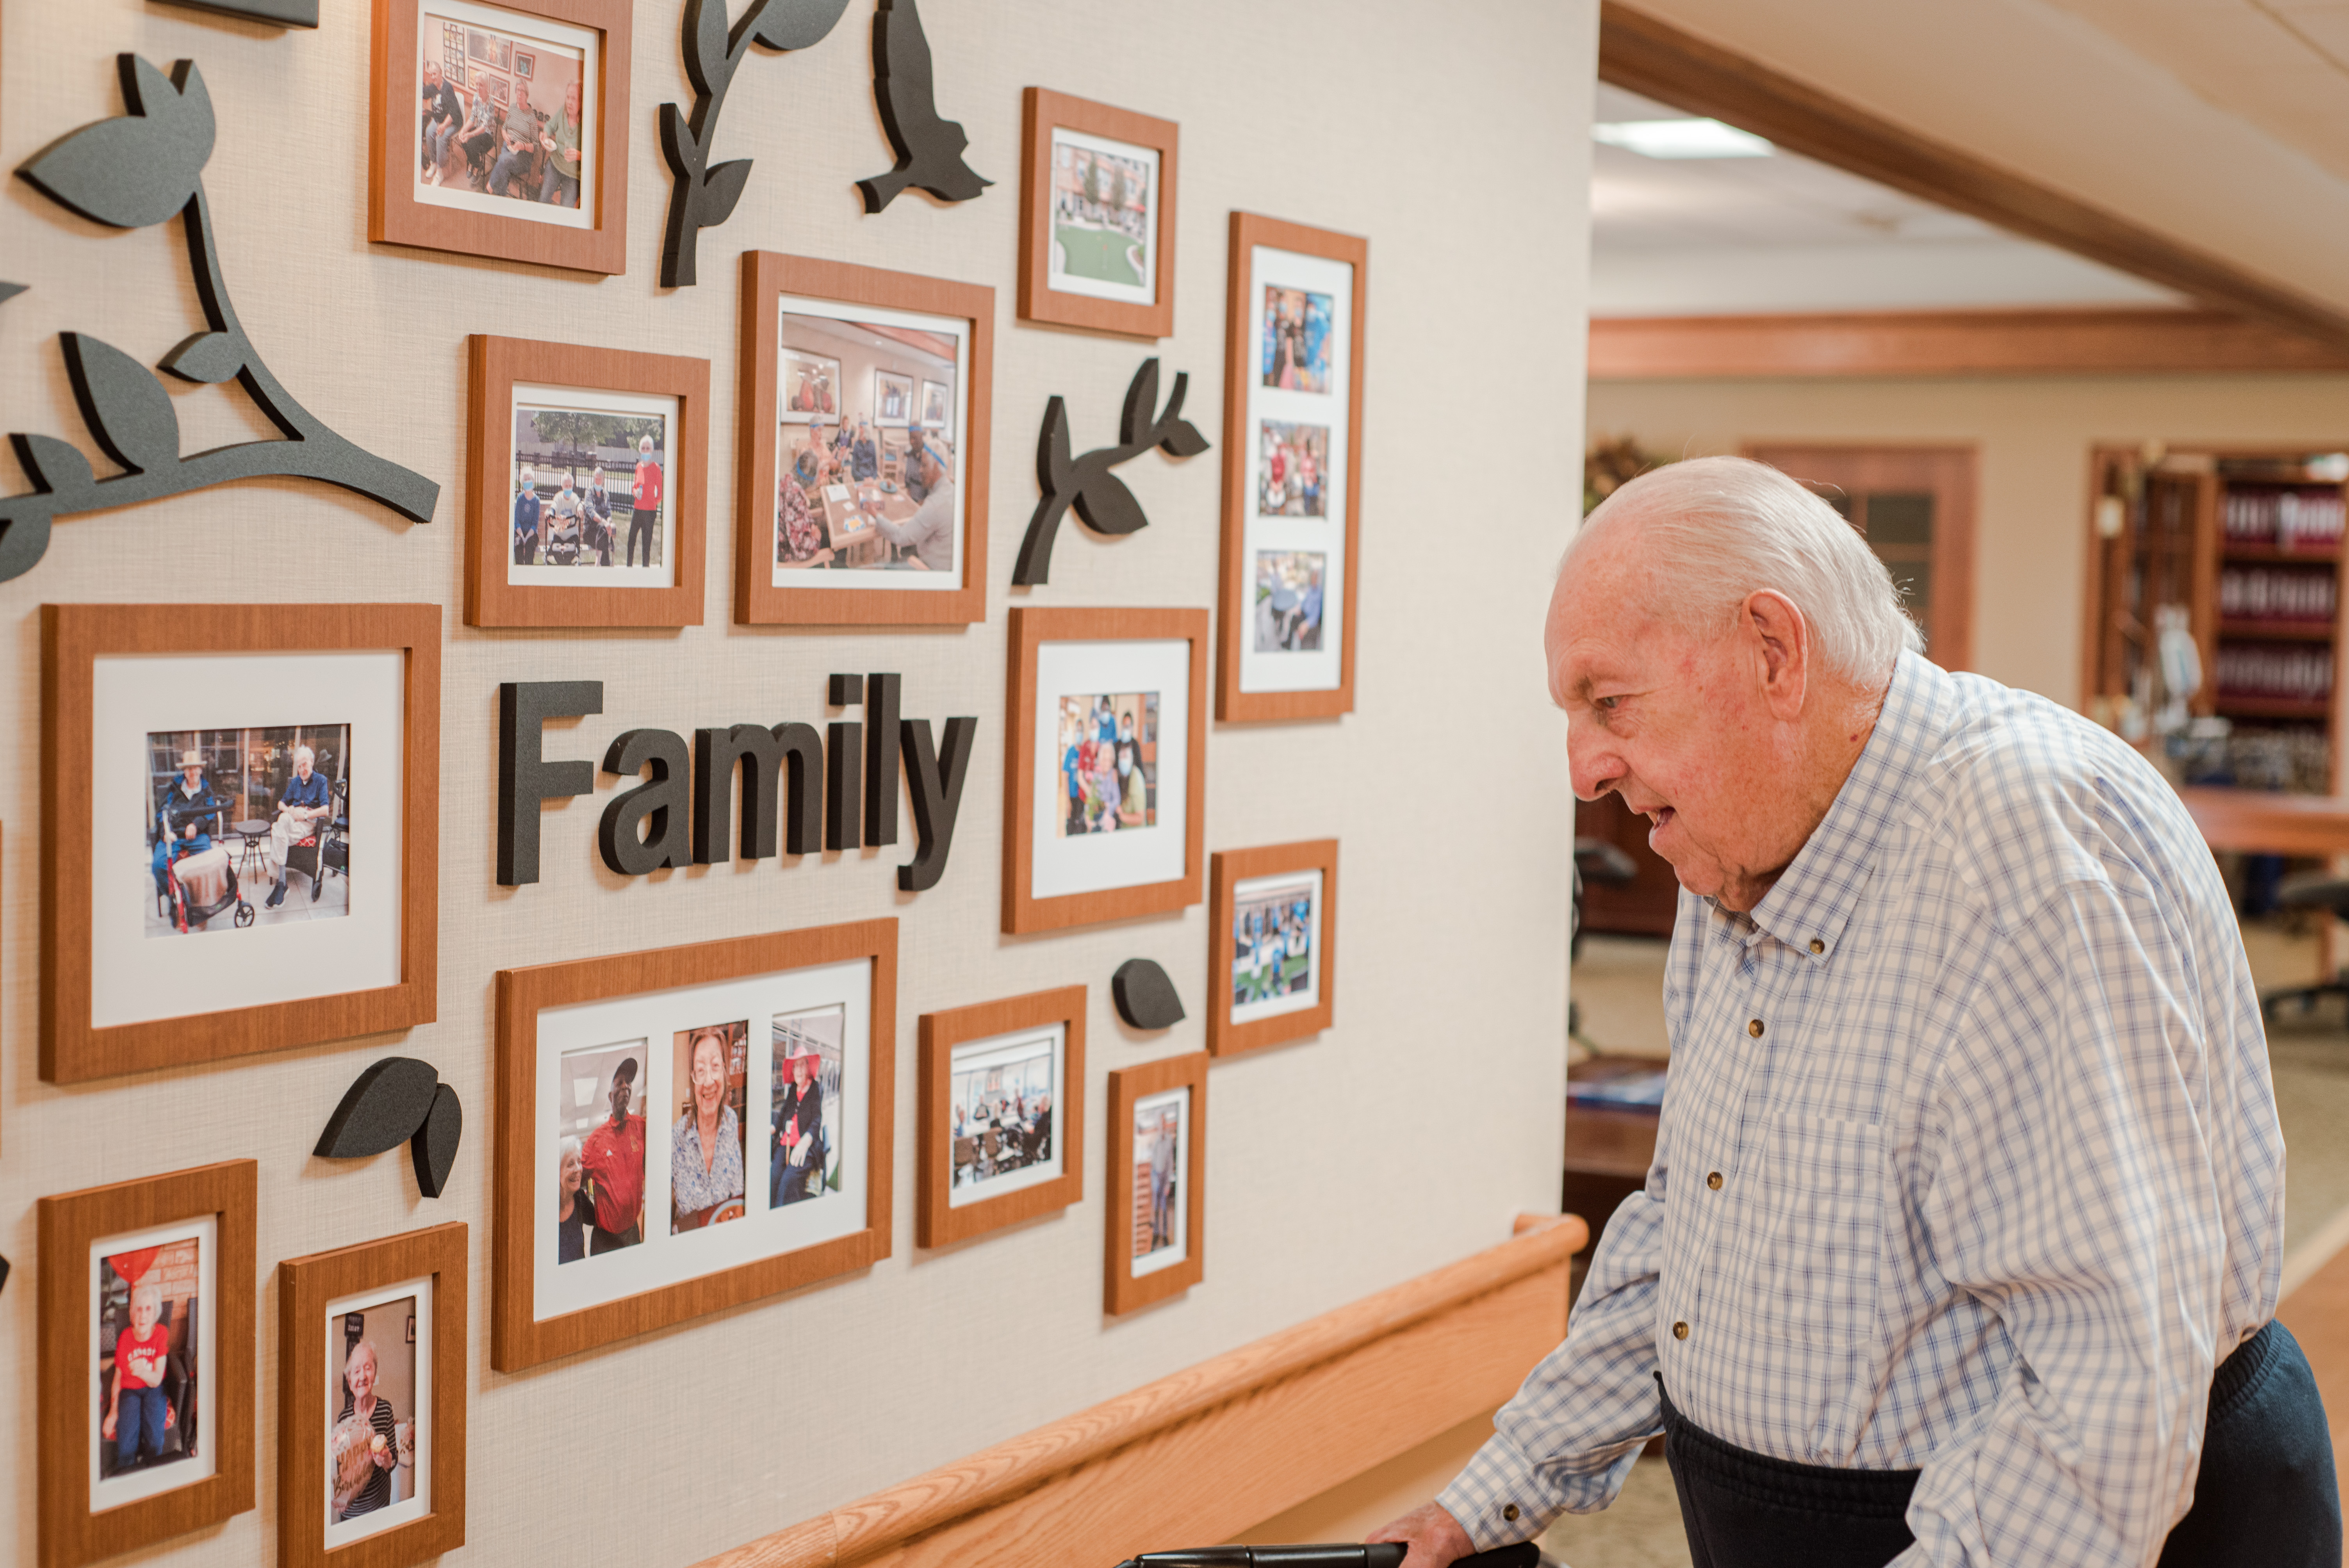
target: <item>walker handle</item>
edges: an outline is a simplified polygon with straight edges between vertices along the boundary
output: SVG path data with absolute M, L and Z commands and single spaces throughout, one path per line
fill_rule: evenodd
M 1142 1553 L 1118 1568 L 1402 1568 L 1407 1549 L 1402 1542 L 1264 1545 L 1225 1545 Z M 1458 1559 L 1453 1568 L 1537 1568 L 1541 1557 L 1537 1543 L 1526 1542 Z

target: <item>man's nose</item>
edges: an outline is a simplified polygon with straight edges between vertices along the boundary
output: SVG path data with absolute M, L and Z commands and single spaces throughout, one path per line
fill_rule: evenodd
M 1570 779 L 1577 797 L 1584 800 L 1596 800 L 1625 775 L 1627 769 L 1605 731 L 1594 724 L 1578 720 L 1569 721 L 1568 735 Z

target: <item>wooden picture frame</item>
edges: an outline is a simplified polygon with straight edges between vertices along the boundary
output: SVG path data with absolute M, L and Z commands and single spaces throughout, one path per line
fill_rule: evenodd
M 892 917 L 499 971 L 497 978 L 496 1107 L 492 1363 L 501 1373 L 515 1371 L 872 1266 L 891 1253 L 897 921 Z M 536 1316 L 538 1233 L 533 1220 L 539 1149 L 540 1014 L 550 1009 L 858 961 L 870 961 L 868 1068 L 864 1129 L 865 1210 L 861 1228 L 834 1239 L 714 1270 L 549 1317 Z M 746 1177 L 767 1165 L 746 1158 Z M 647 1103 L 657 1080 L 647 1075 Z
M 919 1021 L 919 1074 L 917 1101 L 916 1244 L 926 1249 L 957 1243 L 1073 1205 L 1083 1198 L 1086 989 L 1081 985 L 923 1015 Z M 952 1149 L 952 1062 L 957 1047 L 1019 1032 L 1047 1029 L 1055 1025 L 1063 1026 L 1061 1060 L 1050 1094 L 1056 1115 L 1051 1133 L 1061 1171 L 1059 1176 L 960 1206 L 952 1203 L 952 1185 L 959 1152 Z
M 1022 207 L 1019 235 L 1018 314 L 1019 319 L 1151 339 L 1173 335 L 1179 128 L 1174 122 L 1030 86 L 1024 90 L 1022 115 Z M 1058 129 L 1146 149 L 1158 155 L 1154 206 L 1150 218 L 1154 295 L 1147 303 L 1053 287 L 1051 265 L 1054 246 L 1056 176 L 1053 132 Z
M 239 1160 L 45 1198 L 38 1201 L 38 1558 L 41 1568 L 77 1568 L 218 1523 L 255 1506 L 254 1430 L 257 1162 Z M 210 1314 L 213 1366 L 192 1372 L 201 1398 L 213 1404 L 214 1473 L 182 1486 L 92 1511 L 92 1343 L 97 1339 L 91 1248 L 101 1240 L 209 1218 L 214 1221 L 213 1301 L 198 1300 L 198 1314 Z
M 1336 717 L 1353 710 L 1360 555 L 1360 507 L 1368 278 L 1368 241 L 1237 211 L 1230 218 L 1222 511 L 1220 623 L 1216 716 L 1222 722 L 1247 722 Z M 1335 684 L 1298 689 L 1244 690 L 1244 665 L 1257 621 L 1252 554 L 1265 544 L 1305 542 L 1304 531 L 1275 528 L 1278 542 L 1259 539 L 1262 524 L 1287 522 L 1286 517 L 1257 518 L 1257 486 L 1252 480 L 1259 443 L 1251 428 L 1251 389 L 1261 377 L 1260 355 L 1264 312 L 1257 306 L 1254 254 L 1258 247 L 1351 269 L 1346 366 L 1342 379 L 1326 390 L 1343 403 L 1328 410 L 1346 438 L 1343 460 L 1328 466 L 1342 477 L 1342 523 L 1322 512 L 1313 543 L 1337 543 L 1343 582 L 1334 598 L 1340 609 Z
M 279 1263 L 279 1568 L 405 1568 L 465 1544 L 469 1228 L 460 1221 Z M 327 1371 L 318 1339 L 331 1303 L 423 1277 L 431 1279 L 429 1404 L 425 1445 L 429 1470 L 429 1511 L 413 1520 L 330 1548 L 318 1482 L 327 1472 L 326 1429 L 318 1418 L 328 1398 Z M 407 1344 L 416 1343 L 414 1320 L 406 1325 Z
M 1204 1190 L 1208 1055 L 1199 1051 L 1109 1073 L 1108 1152 L 1104 1187 L 1107 1219 L 1104 1312 L 1119 1316 L 1180 1294 L 1204 1279 Z M 1135 1121 L 1137 1107 L 1150 1098 L 1178 1089 L 1189 1090 L 1182 1188 L 1173 1198 L 1182 1208 L 1185 1254 L 1180 1261 L 1139 1276 L 1132 1271 L 1137 1209 L 1147 1209 L 1151 1199 L 1120 1174 L 1136 1171 Z
M 581 98 L 596 105 L 587 140 L 595 168 L 583 167 L 577 210 L 590 218 L 584 227 L 505 215 L 491 209 L 499 199 L 467 191 L 481 209 L 450 205 L 419 196 L 423 119 L 420 95 L 409 90 L 421 80 L 422 20 L 431 0 L 374 0 L 370 129 L 368 232 L 369 241 L 614 275 L 626 273 L 627 173 L 631 154 L 630 92 L 633 15 L 630 0 L 481 0 L 464 10 L 490 10 L 596 35 L 598 46 Z M 490 160 L 502 148 L 502 119 L 511 101 L 512 67 L 469 58 L 470 92 L 486 92 L 496 108 Z M 461 171 L 468 161 L 460 150 L 454 166 Z
M 1330 839 L 1217 852 L 1211 856 L 1207 1049 L 1216 1057 L 1235 1056 L 1319 1033 L 1333 1022 L 1339 841 Z M 1286 874 L 1319 875 L 1313 915 L 1311 1005 L 1237 1020 L 1234 977 L 1237 965 L 1236 892 L 1242 884 Z
M 1010 610 L 1007 735 L 1002 931 L 1020 934 L 1180 910 L 1199 901 L 1204 847 L 1208 616 L 1205 610 L 1049 608 L 1023 605 Z M 1061 788 L 1059 771 L 1040 777 L 1038 703 L 1040 651 L 1050 644 L 1180 641 L 1190 643 L 1185 721 L 1185 752 L 1180 775 L 1185 781 L 1182 874 L 1143 883 L 1038 896 L 1034 891 L 1038 835 L 1035 819 L 1035 790 Z M 1162 792 L 1166 776 L 1162 765 L 1154 763 Z
M 755 251 L 743 254 L 738 419 L 735 620 L 743 624 L 952 624 L 982 623 L 986 618 L 994 291 L 987 286 L 805 257 Z M 955 560 L 962 564 L 960 587 L 938 590 L 899 587 L 807 587 L 776 578 L 809 576 L 804 571 L 779 573 L 777 564 L 779 396 L 781 302 L 785 295 L 840 306 L 860 305 L 965 322 L 968 332 L 963 438 L 952 444 L 965 521 Z M 838 395 L 845 397 L 852 384 L 871 387 L 874 378 L 847 370 Z M 842 407 L 828 411 L 835 421 L 847 412 Z
M 470 419 L 467 474 L 466 624 L 481 627 L 682 627 L 704 623 L 710 367 L 707 359 L 622 351 L 475 334 L 469 338 Z M 672 543 L 663 561 L 674 576 L 669 587 L 601 584 L 585 567 L 579 585 L 520 583 L 511 581 L 516 384 L 675 400 L 674 432 L 666 450 L 666 488 L 659 502 Z M 616 551 L 634 545 L 632 537 L 615 540 Z M 622 486 L 633 483 L 623 469 Z
M 42 932 L 40 1077 L 62 1084 L 401 1030 L 433 1021 L 436 1016 L 440 795 L 440 609 L 431 604 L 43 605 L 42 804 L 47 832 L 41 850 Z M 337 994 L 271 1001 L 102 1026 L 93 1023 L 94 994 L 103 987 L 93 950 L 94 781 L 108 779 L 95 762 L 98 663 L 117 656 L 327 653 L 401 654 L 398 757 L 400 845 L 398 975 L 391 983 Z M 219 941 L 219 934 L 202 933 L 182 940 Z M 145 803 L 151 819 L 156 797 L 147 789 Z M 260 847 L 248 834 L 242 848 Z

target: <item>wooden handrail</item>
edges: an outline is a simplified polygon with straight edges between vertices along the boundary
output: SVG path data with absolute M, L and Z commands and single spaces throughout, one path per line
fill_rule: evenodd
M 933 1530 L 1006 1502 L 1054 1479 L 1222 1405 L 1292 1378 L 1331 1360 L 1547 1270 L 1559 1270 L 1588 1241 L 1587 1225 L 1568 1214 L 1526 1223 L 1512 1240 L 894 1486 L 708 1559 L 698 1568 L 849 1568 Z

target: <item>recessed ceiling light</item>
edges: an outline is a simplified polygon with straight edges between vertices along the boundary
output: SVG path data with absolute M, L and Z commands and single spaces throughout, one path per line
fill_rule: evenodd
M 1713 119 L 1685 119 L 1595 123 L 1592 128 L 1593 139 L 1651 158 L 1688 160 L 1767 157 L 1773 153 L 1773 145 L 1765 139 Z

